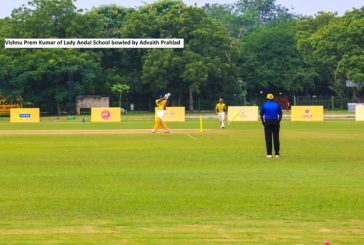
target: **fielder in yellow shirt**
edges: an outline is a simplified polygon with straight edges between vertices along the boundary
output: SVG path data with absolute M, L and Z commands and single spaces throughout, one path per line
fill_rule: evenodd
M 219 99 L 219 103 L 216 105 L 215 110 L 218 116 L 219 121 L 220 125 L 220 128 L 225 128 L 224 122 L 225 118 L 226 106 L 223 102 L 223 99 Z
M 161 125 L 164 130 L 165 133 L 170 133 L 170 131 L 166 124 L 164 123 L 163 118 L 165 117 L 166 113 L 166 107 L 168 100 L 168 99 L 171 94 L 169 93 L 165 94 L 167 95 L 160 95 L 160 98 L 155 101 L 156 102 L 157 110 L 157 116 L 155 120 L 154 129 L 153 127 L 152 133 L 158 132 L 157 131 L 158 129 L 160 125 Z

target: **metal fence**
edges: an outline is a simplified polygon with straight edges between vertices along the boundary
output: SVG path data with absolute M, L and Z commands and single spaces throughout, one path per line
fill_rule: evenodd
M 333 96 L 329 97 L 330 96 L 318 96 L 312 95 L 314 96 L 295 96 L 294 99 L 294 105 L 323 105 L 325 109 L 331 109 L 333 108 L 334 98 Z
M 293 96 L 293 100 L 291 101 L 292 105 L 323 105 L 325 109 L 330 110 L 337 110 L 341 109 L 346 110 L 348 109 L 348 103 L 356 102 L 347 98 L 336 96 L 317 96 L 313 95 L 311 96 Z

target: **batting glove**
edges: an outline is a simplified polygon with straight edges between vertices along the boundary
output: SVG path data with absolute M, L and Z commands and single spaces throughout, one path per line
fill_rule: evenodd
M 170 93 L 166 93 L 168 94 L 164 94 L 166 95 L 164 97 L 167 101 L 168 99 L 169 98 L 171 94 Z

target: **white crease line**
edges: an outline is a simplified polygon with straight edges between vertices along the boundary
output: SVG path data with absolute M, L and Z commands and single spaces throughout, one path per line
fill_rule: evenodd
M 198 139 L 189 134 L 186 135 L 194 140 L 196 140 Z

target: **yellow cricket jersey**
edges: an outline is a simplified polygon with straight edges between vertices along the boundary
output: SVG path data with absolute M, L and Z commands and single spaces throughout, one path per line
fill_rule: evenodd
M 215 111 L 216 110 L 219 112 L 224 112 L 225 109 L 226 111 L 226 105 L 223 103 L 220 104 L 219 102 L 216 106 L 216 107 Z
M 158 108 L 158 110 L 166 110 L 166 108 L 167 100 L 163 100 L 158 103 L 158 100 L 156 100 L 156 104 Z

